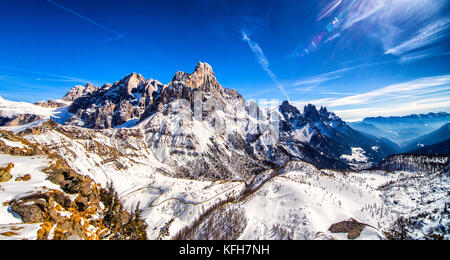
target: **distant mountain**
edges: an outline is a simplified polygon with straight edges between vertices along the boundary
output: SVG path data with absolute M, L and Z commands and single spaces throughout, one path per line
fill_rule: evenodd
M 445 112 L 438 113 L 434 113 L 415 115 L 417 114 L 401 117 L 397 116 L 391 117 L 369 117 L 360 122 L 353 122 L 348 124 L 354 129 L 373 135 L 387 138 L 396 143 L 402 145 L 414 139 L 432 132 L 438 129 L 450 121 L 450 114 Z
M 304 141 L 322 153 L 349 164 L 354 168 L 363 167 L 379 161 L 392 154 L 398 153 L 400 149 L 398 145 L 384 138 L 377 137 L 360 132 L 353 129 L 345 122 L 333 113 L 322 107 L 319 111 L 314 105 L 306 105 L 302 114 L 286 101 L 280 106 L 280 110 L 285 120 L 285 124 L 281 129 L 287 132 L 295 133 L 304 137 Z
M 407 152 L 413 151 L 417 149 L 423 148 L 427 146 L 439 143 L 445 141 L 450 138 L 450 123 L 448 123 L 443 126 L 437 130 L 431 133 L 417 138 L 411 141 L 404 145 L 403 150 Z
M 410 153 L 414 154 L 429 155 L 433 155 L 437 156 L 442 155 L 450 155 L 450 139 L 448 139 L 444 141 L 436 144 L 425 146 L 412 151 Z

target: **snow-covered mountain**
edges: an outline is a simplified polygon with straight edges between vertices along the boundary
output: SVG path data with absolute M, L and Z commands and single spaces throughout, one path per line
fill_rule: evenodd
M 353 129 L 345 122 L 333 113 L 322 107 L 319 111 L 315 106 L 311 105 L 305 106 L 302 114 L 294 107 L 290 106 L 288 102 L 286 101 L 279 107 L 285 121 L 282 121 L 282 130 L 287 132 L 300 133 L 305 137 L 304 141 L 312 146 L 313 148 L 330 157 L 356 167 L 360 166 L 370 166 L 371 163 L 378 162 L 388 156 L 399 152 L 399 147 L 392 142 L 384 138 L 377 137 L 362 133 Z
M 38 182 L 17 185 L 9 178 L 0 185 L 0 190 L 8 191 L 9 204 L 0 209 L 1 228 L 11 228 L 22 221 L 29 223 L 25 217 L 11 219 L 12 202 L 16 201 L 16 211 L 24 212 L 30 204 L 28 200 L 22 200 L 24 187 L 28 184 L 39 187 L 39 194 L 46 194 L 45 173 L 55 189 L 70 195 L 72 191 L 82 192 L 79 197 L 70 197 L 71 202 L 79 203 L 72 215 L 87 211 L 83 206 L 90 202 L 99 207 L 94 218 L 85 218 L 94 226 L 78 234 L 79 238 L 135 238 L 137 234 L 128 234 L 126 229 L 117 231 L 120 236 L 114 236 L 116 226 L 137 224 L 119 213 L 112 221 L 110 212 L 132 212 L 138 204 L 143 211 L 136 211 L 149 227 L 142 226 L 149 239 L 189 238 L 194 239 L 312 239 L 347 238 L 334 233 L 341 225 L 353 227 L 346 232 L 349 238 L 386 238 L 399 216 L 434 217 L 432 221 L 410 232 L 416 238 L 425 238 L 417 234 L 439 231 L 449 218 L 437 221 L 448 202 L 448 161 L 441 157 L 429 159 L 438 164 L 434 169 L 427 168 L 430 162 L 419 156 L 384 158 L 398 152 L 398 146 L 388 140 L 358 132 L 325 108 L 318 109 L 310 104 L 301 112 L 286 101 L 276 108 L 263 109 L 254 102 L 247 102 L 234 90 L 224 88 L 219 84 L 211 67 L 205 63 L 199 63 L 193 73 L 177 72 L 170 83 L 165 85 L 153 79 L 148 80 L 133 72 L 122 80 L 98 88 L 91 85 L 74 87 L 63 99 L 30 104 L 5 101 L 0 102 L 0 111 L 8 118 L 26 113 L 40 115 L 39 119 L 3 126 L 4 138 L 0 138 L 0 168 L 18 178 L 28 164 L 35 166 L 30 177 Z M 38 212 L 47 223 L 45 231 L 41 225 L 29 229 L 34 232 L 48 232 L 46 238 L 55 238 L 54 234 L 64 230 L 52 211 Z M 121 209 L 102 208 L 96 196 L 88 196 L 89 189 L 80 176 L 86 176 L 100 189 L 109 190 L 107 198 L 100 196 L 103 204 L 109 202 Z M 39 147 L 41 154 L 27 154 L 28 146 Z M 69 203 L 58 212 L 67 217 L 71 208 Z M 55 165 L 56 171 L 39 173 L 39 168 L 53 168 L 48 165 Z M 424 193 L 427 201 L 414 199 L 415 193 Z M 8 171 L 8 162 L 14 163 L 20 171 Z M 349 169 L 368 168 L 375 165 L 381 167 L 357 172 Z M 398 168 L 383 168 L 379 165 L 393 165 Z M 120 203 L 110 202 L 116 194 Z M 112 183 L 116 193 L 107 188 Z M 38 155 L 35 165 L 29 163 Z M 105 226 L 93 223 L 99 219 Z M 415 182 L 409 183 L 409 177 L 414 178 Z

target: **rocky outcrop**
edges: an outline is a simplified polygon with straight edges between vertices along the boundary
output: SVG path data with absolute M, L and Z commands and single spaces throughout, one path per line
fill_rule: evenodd
M 139 121 L 143 121 L 157 111 L 162 111 L 166 105 L 177 99 L 182 99 L 186 100 L 193 106 L 196 95 L 204 101 L 207 96 L 213 96 L 223 107 L 225 104 L 225 99 L 234 99 L 243 102 L 242 96 L 234 90 L 224 89 L 218 82 L 210 65 L 205 63 L 199 62 L 193 73 L 177 72 L 170 83 L 164 86 L 163 84 L 153 79 L 147 80 L 140 74 L 133 73 L 118 81 L 111 85 L 106 85 L 99 89 L 88 93 L 83 93 L 83 96 L 76 98 L 69 108 L 69 112 L 76 115 L 65 123 L 67 124 L 81 126 L 86 128 L 105 129 L 116 127 L 121 125 L 132 119 Z
M 124 209 L 117 197 L 112 201 L 111 196 L 115 196 L 112 190 L 103 189 L 87 176 L 80 175 L 72 170 L 63 159 L 53 154 L 54 161 L 44 170 L 48 175 L 48 180 L 60 186 L 63 191 L 49 189 L 25 195 L 9 202 L 4 203 L 4 206 L 10 206 L 12 211 L 18 214 L 22 219 L 24 223 L 43 223 L 37 235 L 39 240 L 64 240 L 71 239 L 94 240 L 103 239 L 107 236 L 112 236 L 125 239 L 133 236 L 134 232 L 138 232 L 141 239 L 143 230 L 137 230 L 133 229 L 133 225 L 139 224 L 141 220 L 137 220 L 129 213 Z M 118 219 L 124 227 L 118 228 L 114 219 Z M 107 218 L 105 223 L 103 218 Z
M 52 100 L 47 100 L 49 101 L 41 101 L 33 104 L 36 105 L 47 108 L 58 108 L 63 107 L 68 105 L 65 103 Z
M 38 145 L 30 143 L 29 141 L 20 137 L 15 135 L 13 132 L 2 130 L 0 130 L 0 138 L 1 138 L 12 141 L 13 142 L 17 142 L 23 145 L 23 147 L 12 147 L 6 144 L 4 141 L 0 140 L 0 153 L 2 154 L 6 154 L 16 156 L 32 156 L 44 154 L 43 153 L 42 149 Z

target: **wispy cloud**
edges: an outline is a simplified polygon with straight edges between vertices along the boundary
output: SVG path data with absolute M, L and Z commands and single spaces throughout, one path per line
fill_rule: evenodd
M 242 32 L 242 36 L 244 41 L 247 42 L 251 50 L 254 54 L 258 62 L 262 68 L 277 86 L 285 97 L 286 97 L 288 101 L 289 99 L 288 95 L 284 88 L 283 84 L 279 81 L 277 77 L 272 71 L 270 68 L 270 65 L 268 60 L 263 51 L 258 43 L 252 41 L 247 34 L 243 31 Z
M 442 39 L 448 34 L 448 30 L 450 25 L 450 18 L 443 18 L 432 23 L 422 28 L 414 35 L 412 37 L 396 46 L 393 47 L 386 51 L 386 54 L 392 54 L 398 56 L 400 56 L 410 51 L 418 49 L 432 44 L 437 42 Z
M 319 99 L 306 101 L 299 101 L 294 103 L 300 107 L 308 103 L 325 106 L 336 111 L 337 114 L 350 121 L 359 120 L 367 116 L 390 115 L 398 115 L 416 113 L 434 109 L 443 110 L 450 110 L 450 75 L 439 76 L 422 78 L 402 83 L 391 85 L 364 93 L 348 95 L 344 97 Z
M 7 77 L 11 79 L 30 79 L 38 81 L 46 81 L 63 82 L 84 83 L 91 83 L 93 84 L 98 82 L 90 80 L 70 76 L 60 75 L 31 70 L 19 68 L 3 66 L 0 66 L 0 70 L 8 71 L 12 71 L 29 74 L 31 75 L 35 75 L 37 77 L 29 78 L 25 77 L 27 76 L 14 76 L 14 77 L 9 75 L 3 77 Z M 40 76 L 44 76 L 45 78 L 40 77 Z
M 289 87 L 293 87 L 304 86 L 308 87 L 315 86 L 334 80 L 339 79 L 344 77 L 347 72 L 352 71 L 359 69 L 377 66 L 388 64 L 394 62 L 394 60 L 387 61 L 374 63 L 367 63 L 354 66 L 350 66 L 337 70 L 322 74 L 310 77 L 297 80 L 289 83 L 284 83 Z
M 401 62 L 415 61 L 429 57 L 445 55 L 449 50 L 446 40 L 450 35 L 450 16 L 448 12 L 450 0 L 394 0 L 390 1 L 382 0 L 367 0 L 363 1 L 351 0 L 331 1 L 319 14 L 320 19 L 329 19 L 329 23 L 326 31 L 316 36 L 310 45 L 301 53 L 308 55 L 322 44 L 329 44 L 339 37 L 343 39 L 336 44 L 346 44 L 353 39 L 354 33 L 365 32 L 367 36 L 375 39 L 382 44 L 383 50 L 380 54 L 387 54 L 397 56 Z
M 127 35 L 127 33 L 120 33 L 113 29 L 107 26 L 97 22 L 79 13 L 51 0 L 47 0 L 49 3 L 66 11 L 72 14 L 77 16 L 82 19 L 90 23 L 107 31 L 115 35 L 115 37 L 111 38 L 110 37 L 107 41 L 119 40 Z
M 419 0 L 410 1 L 398 0 L 394 1 L 376 0 L 369 0 L 359 6 L 357 11 L 352 13 L 342 27 L 343 30 L 347 29 L 359 22 L 363 22 L 372 28 L 370 35 L 378 40 L 383 44 L 385 53 L 400 57 L 401 61 L 416 60 L 444 54 L 448 49 L 448 45 L 442 40 L 449 35 L 450 30 L 450 18 L 447 12 L 450 1 L 448 0 L 437 1 L 433 0 Z M 435 44 L 440 45 L 440 48 L 436 48 Z

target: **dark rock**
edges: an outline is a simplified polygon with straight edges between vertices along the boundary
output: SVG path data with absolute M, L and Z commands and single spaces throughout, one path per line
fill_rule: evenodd
M 355 239 L 359 237 L 361 233 L 364 229 L 366 225 L 357 221 L 353 219 L 350 219 L 350 220 L 337 223 L 333 224 L 329 229 L 330 232 L 335 233 L 348 233 L 347 236 L 348 239 Z

